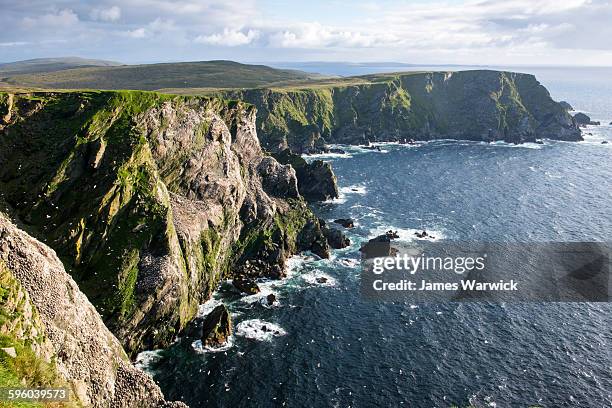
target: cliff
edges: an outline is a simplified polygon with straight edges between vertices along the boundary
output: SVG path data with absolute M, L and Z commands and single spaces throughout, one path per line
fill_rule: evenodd
M 334 82 L 309 83 L 299 87 L 287 88 L 239 90 L 223 91 L 220 95 L 249 102 L 258 108 L 257 126 L 263 146 L 272 151 L 280 151 L 288 147 L 297 152 L 306 152 L 320 149 L 327 143 L 361 144 L 369 141 L 386 141 L 448 139 L 487 141 L 501 140 L 513 143 L 534 141 L 537 137 L 571 141 L 583 140 L 578 126 L 563 106 L 553 100 L 546 88 L 539 83 L 533 75 L 493 71 L 448 72 L 392 74 L 348 78 Z
M 0 353 L 0 381 L 2 386 L 23 387 L 66 387 L 71 390 L 70 401 L 62 405 L 68 407 L 185 407 L 183 403 L 169 403 L 165 401 L 159 388 L 150 377 L 133 367 L 118 341 L 104 325 L 99 315 L 65 270 L 53 250 L 16 228 L 13 224 L 0 214 L 0 337 L 3 349 Z
M 168 345 L 194 316 L 198 305 L 208 298 L 220 280 L 242 273 L 247 260 L 259 259 L 248 271 L 249 275 L 281 277 L 287 256 L 299 250 L 312 249 L 324 255 L 327 247 L 317 221 L 299 194 L 294 170 L 263 154 L 255 130 L 255 110 L 251 105 L 212 98 L 182 97 L 135 91 L 0 94 L 0 203 L 5 202 L 3 210 L 28 232 L 54 249 L 71 275 L 130 355 L 142 349 Z

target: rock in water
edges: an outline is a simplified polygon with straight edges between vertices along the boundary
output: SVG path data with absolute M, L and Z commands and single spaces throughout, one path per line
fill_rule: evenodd
M 326 226 L 323 229 L 323 233 L 326 238 L 328 243 L 331 248 L 336 249 L 341 249 L 350 246 L 350 241 L 341 230 L 335 228 L 331 228 Z
M 272 306 L 276 301 L 276 297 L 275 295 L 271 293 L 272 294 L 267 295 L 266 300 L 268 305 Z
M 576 122 L 579 126 L 594 125 L 600 125 L 600 122 L 596 121 L 592 121 L 591 118 L 587 115 L 581 112 L 580 112 L 573 116 Z
M 232 283 L 241 293 L 245 293 L 250 295 L 259 293 L 260 289 L 255 281 L 244 276 L 238 276 L 233 279 Z
M 288 149 L 286 149 L 275 155 L 276 160 L 283 164 L 290 164 L 295 170 L 298 182 L 298 189 L 300 194 L 309 201 L 323 201 L 339 197 L 339 192 L 336 177 L 329 163 L 318 160 L 309 163 L 299 155 L 293 153 Z
M 334 220 L 334 223 L 339 224 L 346 228 L 354 228 L 354 220 L 350 218 L 340 218 L 342 219 L 338 219 Z
M 388 234 L 383 234 L 371 239 L 366 243 L 361 246 L 360 250 L 366 259 L 380 257 L 386 257 L 391 255 L 391 247 L 390 243 L 391 239 Z
M 201 340 L 203 346 L 217 348 L 226 344 L 232 333 L 232 322 L 230 313 L 225 305 L 220 305 L 215 308 L 205 319 L 202 326 L 202 333 Z

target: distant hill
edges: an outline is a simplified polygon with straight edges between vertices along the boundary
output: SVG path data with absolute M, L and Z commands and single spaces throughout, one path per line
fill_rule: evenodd
M 6 63 L 0 63 L 0 76 L 9 76 L 23 74 L 32 74 L 54 72 L 68 69 L 88 67 L 97 67 L 118 66 L 122 64 L 112 61 L 89 59 L 74 57 L 61 57 L 59 58 L 42 58 Z
M 286 69 L 277 69 L 262 65 L 250 65 L 229 61 L 204 61 L 198 62 L 164 63 L 139 65 L 102 66 L 57 70 L 50 72 L 43 72 L 23 74 L 3 74 L 0 67 L 0 77 L 4 77 L 3 82 L 8 85 L 35 88 L 70 89 L 105 89 L 109 90 L 124 89 L 154 90 L 166 88 L 249 88 L 271 86 L 293 81 L 303 81 L 321 77 L 321 75 Z

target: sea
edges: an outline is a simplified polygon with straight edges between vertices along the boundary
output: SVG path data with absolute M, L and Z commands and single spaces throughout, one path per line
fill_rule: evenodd
M 329 160 L 337 174 L 341 197 L 315 206 L 316 215 L 328 221 L 351 217 L 357 226 L 346 231 L 352 246 L 334 252 L 329 260 L 306 253 L 291 258 L 285 280 L 260 282 L 261 294 L 239 297 L 226 282 L 200 310 L 202 316 L 220 303 L 225 303 L 233 315 L 234 333 L 228 346 L 218 350 L 207 350 L 196 339 L 180 338 L 168 349 L 141 353 L 136 363 L 152 374 L 168 398 L 181 400 L 195 407 L 612 407 L 612 306 L 608 303 L 472 302 L 454 303 L 384 302 L 365 299 L 360 293 L 360 244 L 390 229 L 398 232 L 400 242 L 416 241 L 415 231 L 427 230 L 438 241 L 555 242 L 584 241 L 611 242 L 612 238 L 612 68 L 507 67 L 509 71 L 532 72 L 549 89 L 554 100 L 564 100 L 603 125 L 586 127 L 584 142 L 564 142 L 545 140 L 543 144 L 516 145 L 439 140 L 416 145 L 380 144 L 380 152 L 352 146 L 340 146 L 347 154 L 327 154 L 307 158 Z M 345 65 L 337 69 L 311 64 L 306 68 L 327 74 L 349 75 L 385 71 L 380 65 L 367 69 Z M 262 300 L 272 292 L 278 299 L 271 307 Z M 463 67 L 416 67 L 412 69 L 458 70 Z

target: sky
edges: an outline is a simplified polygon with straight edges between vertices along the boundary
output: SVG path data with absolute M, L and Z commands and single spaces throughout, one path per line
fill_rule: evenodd
M 50 0 L 0 0 L 0 62 L 47 57 L 75 56 L 104 59 L 128 63 L 142 63 L 223 59 L 245 62 L 301 62 L 305 61 L 394 62 L 423 64 L 544 65 L 589 65 L 612 66 L 612 0 L 455 0 L 355 1 L 319 0 L 297 1 L 261 0 L 226 1 L 212 0 L 100 0 L 96 1 Z

